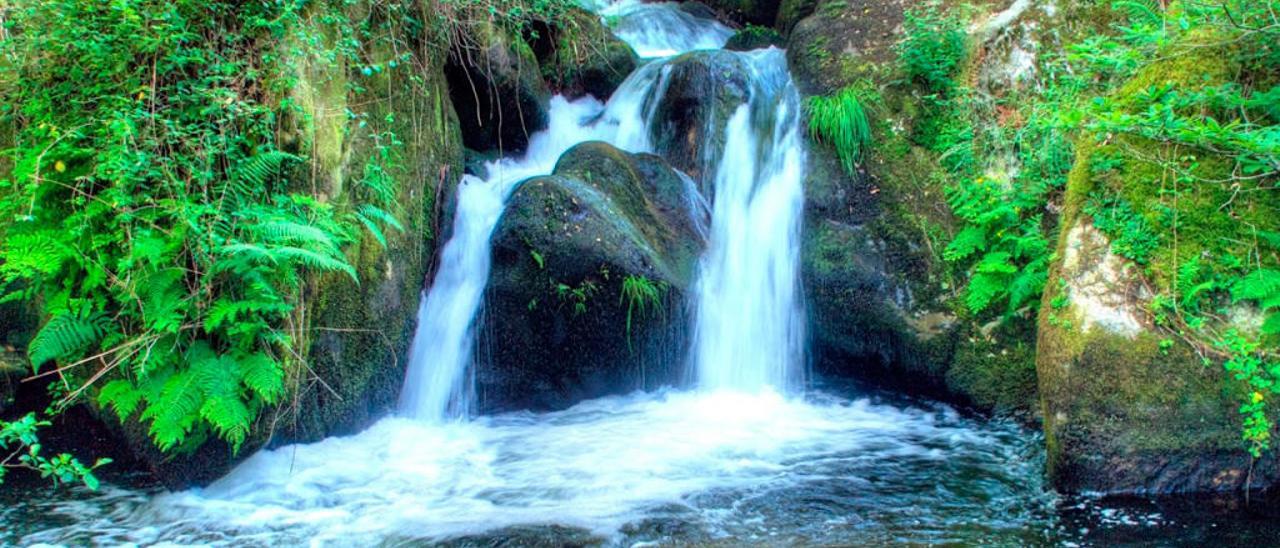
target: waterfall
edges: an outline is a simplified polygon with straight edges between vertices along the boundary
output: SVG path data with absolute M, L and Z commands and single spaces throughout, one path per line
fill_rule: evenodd
M 106 485 L 97 502 L 48 502 L 21 496 L 0 513 L 0 545 L 27 514 L 58 525 L 20 538 L 18 545 L 144 544 L 263 545 L 667 545 L 956 543 L 1037 544 L 1057 501 L 1044 490 L 1038 460 L 1026 456 L 1041 441 L 1020 435 L 1010 420 L 980 425 L 946 407 L 849 399 L 817 392 L 791 398 L 786 392 L 800 381 L 804 329 L 797 276 L 805 158 L 800 136 L 800 103 L 780 50 L 715 54 L 725 63 L 680 96 L 667 88 L 682 77 L 669 59 L 652 59 L 633 73 L 609 101 L 551 99 L 549 128 L 532 136 L 523 155 L 499 160 L 460 181 L 452 230 L 430 289 L 423 297 L 399 417 L 386 417 L 360 433 L 259 451 L 209 487 L 166 493 L 144 493 Z M 568 148 L 594 139 L 637 153 L 696 143 L 698 180 L 686 178 L 693 210 L 711 209 L 710 226 L 698 225 L 709 243 L 694 284 L 693 368 L 702 391 L 659 390 L 583 401 L 569 409 L 543 414 L 520 412 L 457 420 L 470 412 L 474 331 L 490 269 L 490 240 L 509 198 L 524 179 L 549 173 Z M 729 29 L 670 4 L 641 4 L 639 0 L 584 0 L 609 17 L 620 35 L 645 56 L 722 46 Z M 699 102 L 697 129 L 674 144 L 657 118 L 689 114 L 687 101 Z
M 745 54 L 753 73 L 750 98 L 727 120 L 725 147 L 713 175 L 714 193 L 710 248 L 701 263 L 693 354 L 699 383 L 703 388 L 754 391 L 769 389 L 784 391 L 797 382 L 803 351 L 803 317 L 800 307 L 798 275 L 803 187 L 804 152 L 800 136 L 799 97 L 788 75 L 782 51 L 770 50 Z

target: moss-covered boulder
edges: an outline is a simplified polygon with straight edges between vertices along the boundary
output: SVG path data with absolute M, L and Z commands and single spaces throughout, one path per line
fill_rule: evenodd
M 1114 493 L 1156 493 L 1228 491 L 1267 487 L 1280 479 L 1280 464 L 1272 451 L 1255 460 L 1245 448 L 1241 405 L 1267 397 L 1224 369 L 1217 341 L 1228 331 L 1257 337 L 1258 317 L 1221 295 L 1212 305 L 1214 312 L 1194 312 L 1204 303 L 1189 288 L 1200 281 L 1196 272 L 1252 255 L 1264 268 L 1275 268 L 1274 257 L 1257 252 L 1251 234 L 1280 230 L 1280 197 L 1269 191 L 1241 201 L 1232 185 L 1202 182 L 1231 180 L 1234 162 L 1218 152 L 1155 139 L 1135 131 L 1082 137 L 1068 184 L 1057 254 L 1040 314 L 1037 364 L 1051 479 L 1062 490 Z M 1147 110 L 1149 90 L 1166 85 L 1187 94 L 1247 77 L 1249 68 L 1232 63 L 1231 46 L 1207 39 L 1209 45 L 1177 49 L 1148 65 L 1104 101 L 1119 112 Z M 1180 169 L 1194 184 L 1167 183 L 1171 169 L 1159 159 L 1194 153 L 1196 161 Z M 1156 300 L 1179 304 L 1162 308 Z
M 629 45 L 615 37 L 598 16 L 581 9 L 572 9 L 563 19 L 541 31 L 533 46 L 545 78 L 555 91 L 572 98 L 587 94 L 602 101 L 606 101 L 639 64 L 639 58 Z
M 530 135 L 546 127 L 549 121 L 547 108 L 550 92 L 533 49 L 522 37 L 512 35 L 495 23 L 478 23 L 470 27 L 467 34 L 457 40 L 445 66 L 445 73 L 452 102 L 457 112 L 465 146 L 480 151 L 495 149 L 510 152 L 522 150 L 527 144 Z
M 784 7 L 785 21 L 780 19 L 778 27 L 788 33 L 787 56 L 796 84 L 802 92 L 813 94 L 827 94 L 873 73 L 875 66 L 894 60 L 893 46 L 900 37 L 905 9 L 918 2 L 914 0 L 812 0 L 788 2 Z
M 1062 236 L 1053 278 L 1064 282 L 1046 293 L 1039 326 L 1037 366 L 1048 454 L 1048 474 L 1055 485 L 1063 490 L 1146 494 L 1238 490 L 1246 486 L 1263 487 L 1280 477 L 1280 472 L 1271 458 L 1256 464 L 1242 447 L 1238 411 L 1243 388 L 1228 383 L 1225 373 L 1215 366 L 1207 366 L 1189 346 L 1154 328 L 1144 311 L 1151 296 L 1135 266 L 1111 251 L 1110 241 L 1085 218 L 1080 218 Z
M 656 155 L 628 154 L 602 142 L 578 144 L 561 158 L 553 174 L 524 181 L 513 195 L 493 236 L 493 258 L 479 347 L 483 349 L 475 380 L 481 411 L 564 408 L 580 400 L 677 382 L 683 369 L 688 333 L 684 302 L 703 243 L 698 231 L 700 213 L 691 197 L 692 185 Z

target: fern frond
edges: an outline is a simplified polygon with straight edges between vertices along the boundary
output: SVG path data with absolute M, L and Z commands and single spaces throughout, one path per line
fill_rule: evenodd
M 358 277 L 354 268 L 345 258 L 340 255 L 334 256 L 321 253 L 308 249 L 293 247 L 279 247 L 271 250 L 272 255 L 283 261 L 287 261 L 299 263 L 309 268 L 322 271 L 335 271 L 345 273 L 358 283 Z
M 1163 21 L 1162 11 L 1156 0 L 1120 0 L 1112 3 L 1112 9 L 1126 13 L 1129 18 L 1136 23 L 1143 23 L 1154 26 L 1159 26 Z
M 944 259 L 950 261 L 958 261 L 966 259 L 978 251 L 985 249 L 987 245 L 986 236 L 986 231 L 983 227 L 975 225 L 969 225 L 959 232 L 947 246 L 943 253 Z
M 54 360 L 73 357 L 80 354 L 103 337 L 107 330 L 105 317 L 98 314 L 75 314 L 68 312 L 63 312 L 52 317 L 40 330 L 30 342 L 28 348 L 28 356 L 33 368 L 38 371 L 39 367 L 48 362 Z
M 280 364 L 265 354 L 255 353 L 244 357 L 237 361 L 239 375 L 249 390 L 260 397 L 268 404 L 274 404 L 284 391 L 284 371 Z
M 1235 283 L 1231 289 L 1232 295 L 1235 302 L 1246 301 L 1266 302 L 1280 304 L 1274 300 L 1280 293 L 1280 271 L 1265 269 L 1260 269 L 1246 275 Z
M 150 420 L 149 433 L 158 448 L 162 451 L 168 451 L 180 444 L 193 429 L 200 416 L 200 410 L 204 402 L 204 396 L 200 388 L 197 376 L 190 369 L 175 372 L 164 380 L 153 399 L 148 399 L 146 408 L 141 416 L 142 420 Z
M 966 305 L 972 312 L 979 313 L 985 310 L 1001 295 L 1006 291 L 1005 277 L 989 273 L 979 272 L 972 277 L 966 291 L 965 297 Z
M 279 175 L 288 162 L 302 160 L 295 155 L 279 151 L 270 151 L 256 154 L 240 162 L 232 171 L 223 190 L 233 202 L 237 202 L 266 190 L 270 182 Z
M 99 391 L 97 399 L 100 406 L 109 407 L 113 410 L 121 421 L 127 420 L 135 411 L 143 396 L 143 392 L 135 387 L 131 381 L 124 379 L 116 379 L 109 382 Z

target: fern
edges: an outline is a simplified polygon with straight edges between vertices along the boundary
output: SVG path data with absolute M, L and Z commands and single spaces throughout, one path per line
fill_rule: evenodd
M 1232 296 L 1235 302 L 1248 301 L 1256 303 L 1263 311 L 1268 313 L 1262 328 L 1263 333 L 1270 335 L 1280 334 L 1280 271 L 1268 269 L 1260 269 L 1252 272 L 1237 281 L 1231 288 Z
M 38 371 L 41 366 L 49 361 L 66 358 L 79 354 L 101 339 L 107 330 L 105 324 L 106 318 L 99 314 L 62 312 L 54 316 L 42 327 L 29 344 L 28 356 L 32 366 Z
M 237 362 L 238 374 L 243 380 L 246 387 L 268 404 L 275 404 L 284 392 L 284 381 L 283 370 L 277 362 L 264 354 L 260 353 L 256 353 L 243 357 Z

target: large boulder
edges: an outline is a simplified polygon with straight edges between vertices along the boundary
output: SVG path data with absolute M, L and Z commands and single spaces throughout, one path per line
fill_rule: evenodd
M 1262 316 L 1244 303 L 1232 303 L 1228 294 L 1189 288 L 1202 282 L 1199 273 L 1252 254 L 1262 268 L 1277 268 L 1274 255 L 1258 252 L 1251 234 L 1280 231 L 1280 197 L 1268 191 L 1241 201 L 1231 185 L 1193 184 L 1170 194 L 1163 179 L 1167 168 L 1154 159 L 1194 153 L 1196 160 L 1186 171 L 1196 181 L 1229 180 L 1236 161 L 1216 153 L 1119 131 L 1104 138 L 1090 135 L 1081 139 L 1069 181 L 1056 257 L 1040 313 L 1037 365 L 1051 480 L 1058 489 L 1112 494 L 1235 491 L 1269 486 L 1280 480 L 1280 462 L 1272 450 L 1255 460 L 1246 449 L 1242 405 L 1271 399 L 1241 375 L 1224 369 L 1220 344 L 1226 332 L 1257 340 Z M 1187 93 L 1247 78 L 1249 68 L 1233 63 L 1229 45 L 1175 51 L 1146 66 L 1106 100 L 1120 111 L 1144 111 L 1151 108 L 1148 89 L 1168 85 Z M 1155 300 L 1176 301 L 1178 308 L 1162 307 Z
M 805 185 L 806 203 L 802 264 L 813 337 L 814 364 L 821 373 L 865 379 L 914 393 L 921 393 L 984 410 L 1009 411 L 1028 418 L 1035 411 L 1034 322 L 1021 317 L 1007 325 L 971 317 L 956 302 L 955 275 L 941 253 L 950 235 L 958 229 L 941 189 L 951 180 L 936 151 L 911 140 L 929 116 L 914 86 L 901 77 L 893 45 L 900 39 L 905 9 L 926 4 L 918 1 L 856 2 L 789 0 L 782 3 L 778 26 L 788 37 L 787 55 L 798 87 L 805 96 L 828 95 L 838 91 L 855 92 L 866 110 L 873 136 L 853 172 L 845 170 L 828 144 L 810 141 Z M 1002 49 L 983 46 L 989 54 L 971 56 L 979 72 L 990 60 L 1003 60 Z
M 509 153 L 521 150 L 526 146 L 530 135 L 548 126 L 548 101 L 551 94 L 533 49 L 521 36 L 512 35 L 495 23 L 478 23 L 472 25 L 465 37 L 456 43 L 445 68 L 449 91 L 460 122 L 464 145 L 469 148 L 482 151 L 496 149 Z
M 572 98 L 587 94 L 605 102 L 639 64 L 639 58 L 630 46 L 614 36 L 597 15 L 574 7 L 554 25 L 549 25 L 540 30 L 533 46 L 544 77 L 555 91 Z
M 685 302 L 703 244 L 698 227 L 704 220 L 690 182 L 657 156 L 626 153 L 605 143 L 593 142 L 575 146 L 560 159 L 553 175 L 526 180 L 514 193 L 493 236 L 493 259 L 479 346 L 482 350 L 475 381 L 481 411 L 564 408 L 580 400 L 678 382 L 684 369 L 688 331 Z M 635 289 L 653 288 L 649 297 L 637 296 Z
M 1230 383 L 1220 368 L 1206 367 L 1192 348 L 1159 331 L 1145 312 L 1151 297 L 1136 266 L 1111 251 L 1110 240 L 1082 217 L 1062 236 L 1054 278 L 1065 282 L 1046 292 L 1039 332 L 1037 364 L 1047 446 L 1049 475 L 1056 487 L 1069 491 L 1093 491 L 1111 494 L 1164 494 L 1184 492 L 1231 491 L 1266 486 L 1280 477 L 1280 471 L 1272 457 L 1256 464 L 1240 444 L 1241 424 L 1236 411 L 1244 397 L 1244 386 Z

